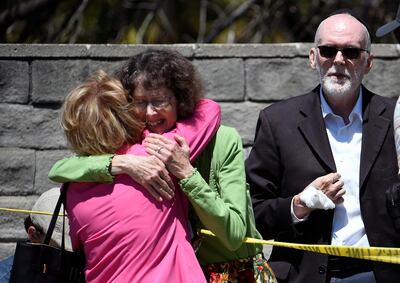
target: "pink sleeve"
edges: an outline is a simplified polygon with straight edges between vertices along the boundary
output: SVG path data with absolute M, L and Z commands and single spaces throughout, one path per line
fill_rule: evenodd
M 193 161 L 204 149 L 215 134 L 220 125 L 221 119 L 221 112 L 219 104 L 209 99 L 201 99 L 196 108 L 193 115 L 189 118 L 184 119 L 176 122 L 176 128 L 162 135 L 174 141 L 174 135 L 177 134 L 184 137 L 190 148 L 190 161 Z M 140 155 L 146 155 L 142 144 L 135 144 L 127 150 L 123 148 L 117 152 L 119 154 L 128 153 Z M 145 138 L 149 133 L 146 129 L 143 133 Z
M 220 125 L 221 119 L 221 110 L 219 104 L 209 99 L 202 99 L 198 104 L 193 115 L 189 118 L 176 122 L 176 130 L 171 132 L 176 132 L 176 134 L 183 136 L 189 145 L 190 149 L 190 160 L 193 161 L 204 149 L 215 134 L 218 129 Z

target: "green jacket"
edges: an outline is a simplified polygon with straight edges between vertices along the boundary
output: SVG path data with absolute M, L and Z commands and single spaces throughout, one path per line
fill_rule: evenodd
M 235 129 L 221 125 L 215 136 L 197 159 L 195 165 L 197 169 L 193 175 L 179 182 L 182 189 L 187 195 L 203 227 L 213 232 L 218 239 L 206 236 L 203 240 L 197 254 L 200 264 L 230 261 L 231 260 L 250 257 L 262 252 L 262 245 L 243 244 L 244 237 L 262 238 L 256 229 L 252 206 L 245 176 L 243 149 L 240 136 Z
M 201 264 L 221 262 L 250 257 L 262 252 L 262 245 L 248 244 L 243 244 L 244 237 L 262 238 L 255 227 L 254 217 L 248 189 L 245 178 L 243 148 L 240 136 L 235 129 L 221 125 L 216 134 L 195 162 L 196 169 L 191 176 L 178 182 L 188 197 L 194 209 L 199 220 L 198 226 L 212 231 L 217 237 L 204 236 L 197 253 L 198 258 Z M 54 165 L 49 174 L 50 179 L 57 182 L 76 181 L 109 182 L 113 179 L 106 168 L 108 168 L 112 155 L 101 155 L 103 156 L 80 157 L 70 157 L 59 161 Z

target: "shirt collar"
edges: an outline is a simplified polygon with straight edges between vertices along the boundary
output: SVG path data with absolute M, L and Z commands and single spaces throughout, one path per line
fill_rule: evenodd
M 352 116 L 357 116 L 362 122 L 362 89 L 360 86 L 359 95 L 357 101 L 354 107 L 349 116 L 349 121 L 353 120 Z M 322 114 L 324 119 L 329 115 L 337 116 L 338 115 L 334 114 L 331 108 L 324 97 L 322 87 L 320 89 L 320 94 L 321 106 Z

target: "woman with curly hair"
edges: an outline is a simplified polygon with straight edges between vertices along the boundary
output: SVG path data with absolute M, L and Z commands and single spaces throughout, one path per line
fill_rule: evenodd
M 117 175 L 112 183 L 71 183 L 67 193 L 67 210 L 70 223 L 70 231 L 71 241 L 74 249 L 83 249 L 86 258 L 85 275 L 87 282 L 206 282 L 191 245 L 187 227 L 188 201 L 182 192 L 176 192 L 174 198 L 157 202 L 146 189 L 127 175 Z M 144 125 L 139 114 L 140 104 L 136 101 L 129 102 L 130 99 L 119 80 L 110 77 L 101 71 L 93 77 L 77 87 L 65 98 L 62 114 L 62 126 L 72 150 L 81 155 L 97 155 L 112 152 L 122 155 L 147 156 L 141 142 Z M 219 105 L 206 99 L 199 101 L 191 118 L 175 123 L 177 104 L 175 97 L 168 91 L 162 87 L 157 89 L 159 97 L 152 98 L 150 108 L 159 109 L 159 120 L 148 121 L 149 127 L 160 133 L 164 133 L 163 138 L 172 138 L 176 133 L 185 138 L 192 146 L 192 157 L 196 157 L 196 150 L 202 150 L 215 132 L 219 124 Z M 139 97 L 143 90 L 141 84 L 135 91 L 135 97 Z
M 244 237 L 261 238 L 255 227 L 254 218 L 244 172 L 243 149 L 240 136 L 235 129 L 222 125 L 211 139 L 206 148 L 193 148 L 188 139 L 175 135 L 173 140 L 159 134 L 190 117 L 193 112 L 185 109 L 198 105 L 196 98 L 201 96 L 202 85 L 198 77 L 194 75 L 194 66 L 185 58 L 176 52 L 165 50 L 148 50 L 131 58 L 117 74 L 125 89 L 132 93 L 132 104 L 139 118 L 145 123 L 146 133 L 143 143 L 149 156 L 145 157 L 129 155 L 110 155 L 83 157 L 73 157 L 59 161 L 52 169 L 49 175 L 52 180 L 64 182 L 74 180 L 94 182 L 113 181 L 114 175 L 127 174 L 148 189 L 157 201 L 176 199 L 183 192 L 192 205 L 192 227 L 205 228 L 211 230 L 217 237 L 203 237 L 197 251 L 197 257 L 209 282 L 276 282 L 274 275 L 262 255 L 262 245 L 243 244 Z M 169 112 L 170 118 L 160 107 L 171 100 L 158 99 L 162 93 L 167 93 L 177 101 L 175 114 Z M 171 180 L 179 181 L 179 189 L 168 187 Z M 206 117 L 212 114 L 211 110 L 198 115 Z M 201 153 L 195 161 L 192 156 Z M 109 167 L 111 172 L 103 169 Z

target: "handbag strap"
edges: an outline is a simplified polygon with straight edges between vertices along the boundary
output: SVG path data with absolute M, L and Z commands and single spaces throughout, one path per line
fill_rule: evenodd
M 44 244 L 49 245 L 55 226 L 58 217 L 60 212 L 61 204 L 64 203 L 63 227 L 62 236 L 62 241 L 61 246 L 62 250 L 64 250 L 65 244 L 64 226 L 65 218 L 65 205 L 66 195 L 69 184 L 70 183 L 64 183 L 61 187 L 60 192 L 61 190 L 60 195 L 56 205 L 49 225 L 44 242 Z

